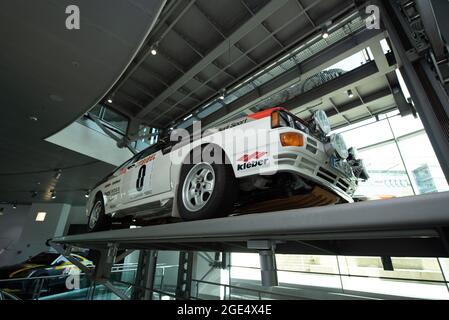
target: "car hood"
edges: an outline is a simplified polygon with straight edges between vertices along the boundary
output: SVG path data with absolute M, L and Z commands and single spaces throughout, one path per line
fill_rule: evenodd
M 46 267 L 44 265 L 30 264 L 19 264 L 15 265 L 2 267 L 0 267 L 0 279 L 18 278 L 23 276 L 22 272 L 26 271 L 30 271 L 44 267 Z M 22 274 L 22 276 L 19 275 Z

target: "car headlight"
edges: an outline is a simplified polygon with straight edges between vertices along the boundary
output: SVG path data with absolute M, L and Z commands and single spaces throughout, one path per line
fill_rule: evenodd
M 339 134 L 335 134 L 337 135 L 332 135 L 330 138 L 330 144 L 332 148 L 338 156 L 342 159 L 347 159 L 349 155 L 349 153 L 345 142 L 343 137 Z
M 326 114 L 323 110 L 318 110 L 320 111 L 315 112 L 313 118 L 314 121 L 317 126 L 318 129 L 325 135 L 329 134 L 331 130 L 331 125 L 329 120 Z

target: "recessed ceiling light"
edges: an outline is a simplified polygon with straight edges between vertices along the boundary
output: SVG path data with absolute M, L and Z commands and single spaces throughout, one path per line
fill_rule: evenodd
M 54 101 L 55 102 L 62 102 L 65 100 L 62 97 L 56 94 L 50 94 L 49 96 L 50 100 Z
M 110 98 L 106 101 L 110 104 L 114 103 L 113 102 L 112 98 Z
M 38 212 L 36 217 L 35 221 L 40 222 L 44 222 L 47 214 L 46 212 Z
M 156 43 L 152 45 L 150 49 L 150 53 L 154 56 L 156 56 L 158 52 L 158 43 Z
M 30 120 L 35 122 L 39 120 L 38 119 L 36 116 L 30 116 L 29 118 Z
M 57 169 L 56 171 L 55 169 L 54 179 L 59 180 L 62 174 L 62 170 L 61 169 Z

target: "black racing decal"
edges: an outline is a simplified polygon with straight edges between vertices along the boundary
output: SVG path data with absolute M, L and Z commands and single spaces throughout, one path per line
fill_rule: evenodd
M 237 165 L 237 170 L 239 171 L 248 170 L 254 168 L 261 167 L 267 165 L 269 161 L 269 159 L 265 159 L 263 160 L 255 161 L 251 161 L 246 163 L 240 164 Z
M 138 177 L 136 183 L 136 188 L 138 192 L 142 191 L 144 185 L 146 170 L 146 165 L 143 165 L 139 170 Z
M 219 131 L 223 131 L 229 129 L 239 126 L 240 126 L 247 123 L 248 121 L 248 120 L 246 117 L 245 119 L 235 122 L 229 124 L 225 126 L 218 129 Z

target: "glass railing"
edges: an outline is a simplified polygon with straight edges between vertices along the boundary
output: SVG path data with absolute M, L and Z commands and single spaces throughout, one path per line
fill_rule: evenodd
M 107 288 L 101 285 L 95 285 L 86 274 L 75 271 L 67 274 L 50 276 L 4 279 L 0 279 L 0 290 L 4 293 L 18 298 L 24 300 L 76 300 L 99 299 L 102 297 L 109 300 L 115 294 L 109 295 L 106 294 Z M 137 267 L 137 263 L 129 263 L 125 264 L 118 264 L 114 265 L 111 271 L 111 281 L 122 280 L 133 282 L 135 278 Z M 77 270 L 75 267 L 73 270 Z

